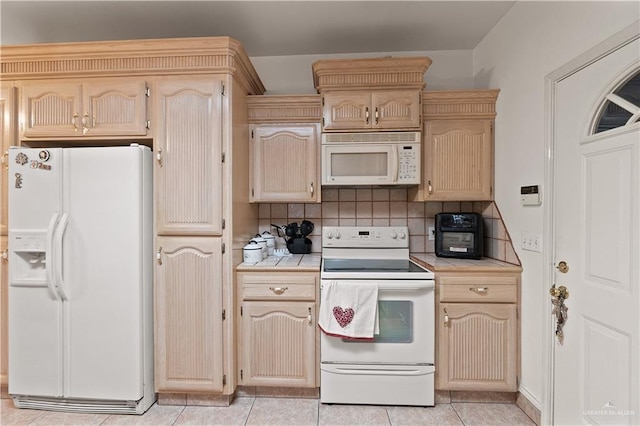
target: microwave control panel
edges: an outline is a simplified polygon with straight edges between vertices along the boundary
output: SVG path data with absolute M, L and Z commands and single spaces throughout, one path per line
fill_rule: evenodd
M 409 184 L 418 184 L 420 181 L 420 153 L 419 144 L 413 144 L 409 145 L 398 145 L 398 183 Z

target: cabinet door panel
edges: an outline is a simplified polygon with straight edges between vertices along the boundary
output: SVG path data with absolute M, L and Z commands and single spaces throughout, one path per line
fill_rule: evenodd
M 426 200 L 477 200 L 492 200 L 493 152 L 491 124 L 491 120 L 437 120 L 426 123 L 425 128 L 424 152 Z
M 243 302 L 242 325 L 242 360 L 241 365 L 242 375 L 241 384 L 249 385 L 315 387 L 315 335 L 316 331 L 315 320 L 315 302 Z
M 8 211 L 7 207 L 8 193 L 8 183 L 9 179 L 8 172 L 8 150 L 10 146 L 18 144 L 15 136 L 16 124 L 15 122 L 16 118 L 16 106 L 14 94 L 15 90 L 12 86 L 4 85 L 0 87 L 0 156 L 1 160 L 0 167 L 0 199 L 1 203 L 0 212 L 0 235 L 6 235 L 8 231 Z
M 377 92 L 372 92 L 373 118 L 372 124 L 373 128 L 387 129 L 420 128 L 420 116 L 421 112 L 420 95 L 419 91 L 413 90 L 408 91 L 399 91 Z
M 223 390 L 222 340 L 222 294 L 221 239 L 201 237 L 158 237 L 156 248 L 161 254 L 156 266 L 155 297 L 155 391 L 200 391 L 215 392 Z
M 252 127 L 251 152 L 252 158 L 251 173 L 252 188 L 251 201 L 300 202 L 312 202 L 318 200 L 319 194 L 317 159 L 318 145 L 318 125 L 260 125 Z
M 1 256 L 8 248 L 7 239 L 5 236 L 0 235 L 0 328 L 0 385 L 4 386 L 8 386 L 8 267 L 8 260 Z
M 155 97 L 158 134 L 155 141 L 156 154 L 162 157 L 156 164 L 157 232 L 162 235 L 222 235 L 222 161 L 221 156 L 222 130 L 222 110 L 221 79 L 212 77 L 200 80 L 171 79 L 159 80 Z
M 90 136 L 113 135 L 146 135 L 146 83 L 142 81 L 130 81 L 125 80 L 119 81 L 89 83 L 83 85 L 83 118 L 86 128 L 85 135 Z
M 324 130 L 366 129 L 371 128 L 372 119 L 371 96 L 369 92 L 342 92 L 338 93 L 326 93 L 323 97 L 323 108 Z
M 71 136 L 75 137 L 82 134 L 82 107 L 81 102 L 82 98 L 81 91 L 82 87 L 80 83 L 27 82 L 22 85 L 21 105 L 22 115 L 24 121 L 22 129 L 24 137 L 52 137 Z
M 452 390 L 517 391 L 517 317 L 515 304 L 486 304 L 440 303 L 438 313 L 439 334 L 437 367 L 438 373 L 438 389 Z

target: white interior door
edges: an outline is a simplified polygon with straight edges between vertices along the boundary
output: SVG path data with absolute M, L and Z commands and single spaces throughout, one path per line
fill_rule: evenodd
M 554 270 L 554 284 L 566 286 L 569 291 L 568 305 L 568 319 L 564 327 L 564 344 L 554 343 L 553 422 L 558 425 L 593 424 L 640 424 L 639 363 L 640 281 L 640 125 L 637 114 L 633 124 L 594 134 L 590 132 L 595 107 L 603 102 L 603 96 L 616 88 L 619 82 L 640 69 L 640 42 L 636 39 L 556 84 L 554 124 L 554 176 L 555 182 L 553 208 L 554 265 L 565 260 L 569 271 Z M 636 96 L 636 107 L 631 101 L 625 108 L 640 110 L 640 96 Z

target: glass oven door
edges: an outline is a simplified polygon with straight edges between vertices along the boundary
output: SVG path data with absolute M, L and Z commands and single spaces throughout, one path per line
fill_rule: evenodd
M 329 336 L 321 331 L 321 363 L 385 363 L 389 364 L 412 363 L 434 363 L 435 330 L 434 323 L 434 286 L 432 280 L 391 280 L 387 281 L 351 280 L 337 280 L 340 285 L 357 285 L 364 282 L 378 282 L 378 298 L 379 334 L 375 336 L 373 341 L 358 341 Z M 322 307 L 322 295 L 320 309 L 331 309 L 331 307 Z

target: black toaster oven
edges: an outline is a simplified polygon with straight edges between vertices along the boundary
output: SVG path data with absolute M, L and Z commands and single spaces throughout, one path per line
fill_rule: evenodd
M 444 257 L 470 259 L 480 259 L 483 255 L 484 238 L 483 231 L 483 219 L 481 214 L 477 213 L 438 213 L 435 218 L 435 252 L 436 256 Z

